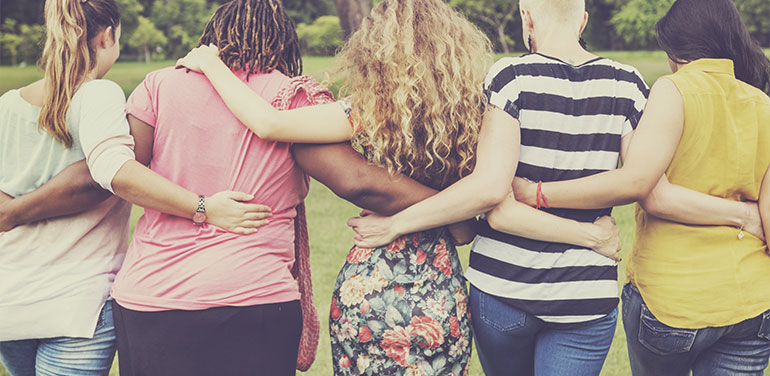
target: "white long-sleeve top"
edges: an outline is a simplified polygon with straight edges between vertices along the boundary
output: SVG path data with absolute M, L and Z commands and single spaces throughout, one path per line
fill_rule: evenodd
M 19 226 L 0 235 L 0 341 L 57 337 L 93 337 L 101 308 L 108 297 L 113 280 L 123 260 L 128 243 L 130 204 L 116 197 L 111 197 L 84 213 Z M 46 132 L 38 130 L 37 123 L 40 108 L 25 101 L 18 90 L 11 90 L 0 97 L 0 190 L 12 196 L 19 196 L 36 189 L 70 164 L 86 158 L 95 180 L 110 182 L 122 165 L 133 157 L 133 145 L 125 115 L 125 95 L 118 85 L 108 80 L 94 80 L 83 84 L 73 96 L 68 114 L 68 128 L 73 138 L 73 146 L 68 149 Z

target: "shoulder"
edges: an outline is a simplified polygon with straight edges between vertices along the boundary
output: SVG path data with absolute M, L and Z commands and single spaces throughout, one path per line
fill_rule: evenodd
M 680 104 L 683 102 L 683 96 L 680 88 L 676 81 L 676 75 L 668 75 L 659 78 L 652 86 L 650 90 L 650 99 L 656 98 L 655 99 L 662 103 L 667 103 L 671 105 Z
M 528 57 L 529 55 L 523 55 L 525 56 L 515 57 L 508 56 L 502 58 L 498 60 L 492 65 L 488 71 L 487 78 L 488 80 L 500 75 L 501 72 L 508 71 L 515 71 L 516 67 L 522 64 L 528 63 L 530 59 Z
M 171 66 L 163 68 L 149 72 L 145 77 L 144 81 L 145 85 L 150 86 L 154 86 L 165 80 L 170 79 L 176 77 L 184 77 L 186 73 L 184 69 L 176 69 Z M 189 73 L 192 74 L 199 74 L 197 73 Z
M 96 79 L 82 84 L 73 97 L 73 102 L 78 101 L 83 101 L 94 104 L 95 103 L 109 103 L 117 101 L 121 102 L 125 102 L 125 95 L 121 87 L 116 83 L 110 80 L 102 79 Z
M 635 67 L 631 65 L 622 63 L 611 59 L 606 58 L 602 58 L 593 64 L 609 67 L 613 69 L 617 72 L 617 76 L 622 79 L 631 80 L 640 82 L 645 83 L 644 78 L 640 71 Z
M 0 95 L 0 104 L 6 105 L 10 103 L 11 103 L 12 100 L 18 96 L 18 89 L 11 89 Z
M 282 87 L 276 95 L 273 101 L 273 105 L 278 108 L 291 108 L 300 107 L 306 105 L 315 105 L 329 103 L 335 101 L 332 92 L 325 86 L 320 83 L 310 76 L 303 75 L 291 78 L 286 77 Z

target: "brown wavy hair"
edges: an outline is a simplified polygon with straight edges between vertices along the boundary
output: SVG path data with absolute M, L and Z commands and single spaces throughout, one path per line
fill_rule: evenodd
M 354 140 L 366 146 L 369 159 L 375 164 L 386 167 L 391 173 L 400 172 L 435 188 L 443 188 L 471 172 L 475 163 L 474 155 L 486 99 L 483 90 L 483 81 L 492 58 L 491 46 L 487 37 L 464 17 L 441 0 L 384 0 L 376 7 L 344 46 L 338 55 L 340 70 L 347 78 L 344 90 L 353 97 L 352 116 L 359 130 Z
M 120 22 L 120 11 L 114 0 L 47 0 L 45 5 L 46 38 L 40 64 L 44 72 L 45 80 L 44 98 L 38 121 L 39 128 L 51 134 L 57 141 L 61 142 L 68 148 L 72 146 L 72 137 L 67 126 L 67 114 L 73 95 L 85 80 L 87 76 L 95 67 L 95 49 L 91 44 L 92 39 L 100 32 L 109 27 L 113 27 L 113 39 Z

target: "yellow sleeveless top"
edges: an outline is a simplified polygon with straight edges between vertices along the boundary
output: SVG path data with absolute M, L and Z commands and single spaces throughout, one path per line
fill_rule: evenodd
M 739 229 L 727 226 L 693 226 L 667 221 L 647 213 L 636 205 L 636 235 L 627 266 L 627 279 L 638 288 L 648 308 L 662 322 L 670 326 L 690 329 L 731 325 L 756 316 L 770 308 L 770 260 L 763 242 L 748 233 L 742 240 L 738 239 Z M 700 59 L 685 65 L 677 73 L 665 77 L 673 81 L 683 97 L 685 122 L 681 141 L 666 174 L 671 183 L 712 195 L 733 200 L 757 200 L 764 174 L 770 163 L 770 98 L 761 91 L 735 78 L 733 61 L 725 59 Z

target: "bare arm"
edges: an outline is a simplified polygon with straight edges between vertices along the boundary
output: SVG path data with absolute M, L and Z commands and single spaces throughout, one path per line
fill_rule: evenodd
M 661 218 L 676 222 L 697 225 L 724 225 L 742 228 L 761 239 L 765 240 L 758 204 L 754 202 L 743 202 L 726 199 L 702 193 L 670 183 L 664 175 L 650 194 L 638 203 L 649 213 Z
M 546 196 L 551 207 L 586 209 L 604 208 L 629 203 L 640 200 L 647 196 L 656 185 L 671 161 L 681 138 L 684 122 L 683 100 L 673 82 L 664 78 L 659 80 L 653 86 L 644 113 L 634 133 L 633 140 L 629 148 L 622 168 L 574 180 L 543 183 L 542 191 Z M 519 186 L 515 190 L 517 197 L 525 198 L 524 202 L 530 204 L 535 196 L 534 187 L 528 186 L 522 193 Z
M 242 81 L 219 59 L 217 48 L 212 46 L 201 46 L 191 51 L 188 55 L 177 62 L 177 66 L 184 66 L 191 70 L 205 74 L 228 107 L 237 118 L 262 139 L 278 141 L 310 143 L 331 143 L 349 140 L 352 136 L 353 130 L 343 109 L 336 103 L 294 109 L 286 111 L 279 111 L 258 94 L 251 89 Z
M 198 206 L 198 195 L 170 181 L 146 167 L 152 157 L 153 127 L 129 115 L 129 125 L 136 144 L 136 160 L 130 160 L 122 166 L 112 180 L 112 187 L 117 195 L 137 205 L 184 218 L 191 218 Z M 245 193 L 225 191 L 206 198 L 206 207 L 209 223 L 237 233 L 253 233 L 260 226 L 268 222 L 264 219 L 270 215 L 270 209 L 262 205 L 243 203 L 252 199 L 252 196 Z
M 295 144 L 292 149 L 295 160 L 303 170 L 333 191 L 338 196 L 362 208 L 386 215 L 391 215 L 437 193 L 437 191 L 401 174 L 393 176 L 386 169 L 370 164 L 346 142 L 334 144 Z M 451 227 L 450 230 L 457 243 L 467 243 L 475 234 L 470 223 L 463 222 Z
M 593 249 L 597 252 L 616 261 L 620 261 L 618 254 L 620 250 L 619 237 L 619 231 L 612 218 L 608 216 L 603 217 L 592 223 L 585 223 L 563 218 L 541 211 L 519 202 L 518 203 L 512 193 L 505 200 L 487 215 L 488 224 L 495 230 L 536 240 L 572 244 Z
M 764 234 L 757 204 L 753 202 L 740 202 L 710 195 L 677 185 L 671 184 L 664 174 L 659 180 L 652 191 L 646 196 L 639 200 L 639 204 L 649 213 L 658 217 L 672 221 L 688 224 L 701 225 L 723 225 L 740 227 L 764 240 Z M 534 205 L 534 193 L 536 189 L 534 185 L 517 178 L 513 186 L 527 204 Z M 633 133 L 623 138 L 621 150 L 624 161 L 628 159 L 628 151 L 632 144 L 637 144 L 632 141 Z M 550 183 L 544 183 L 544 187 L 548 187 Z M 551 199 L 549 195 L 549 204 L 553 204 Z
M 365 247 L 372 247 L 386 244 L 401 235 L 432 228 L 474 217 L 492 209 L 504 200 L 510 190 L 510 185 L 516 170 L 520 146 L 519 121 L 497 107 L 491 107 L 484 115 L 478 144 L 476 165 L 472 173 L 441 192 L 406 209 L 391 217 L 370 216 L 352 219 L 347 222 L 356 232 L 355 244 Z
M 8 195 L 2 194 L 6 198 L 0 206 L 0 231 L 6 231 L 16 226 L 45 219 L 75 214 L 89 210 L 111 196 L 109 192 L 100 188 L 92 179 L 84 160 L 70 165 L 34 191 L 12 199 Z

